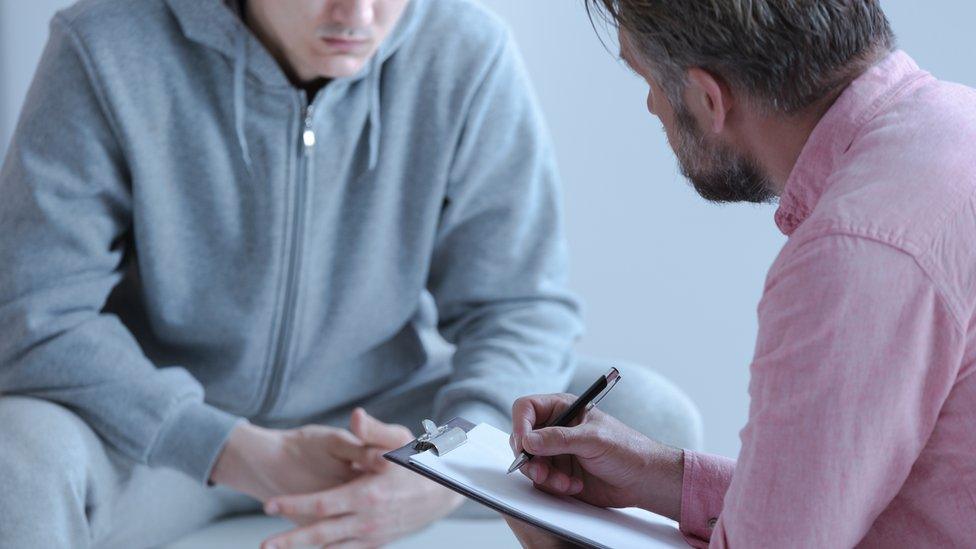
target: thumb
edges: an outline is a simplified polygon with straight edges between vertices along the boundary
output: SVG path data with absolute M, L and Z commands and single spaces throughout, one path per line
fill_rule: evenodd
M 593 449 L 599 447 L 596 439 L 588 433 L 586 429 L 578 427 L 546 427 L 526 434 L 523 438 L 524 449 L 535 456 L 552 456 L 568 454 L 585 456 L 591 453 Z
M 352 414 L 350 422 L 350 431 L 367 445 L 390 449 L 398 448 L 412 439 L 412 434 L 405 426 L 385 423 L 371 416 L 363 408 L 356 408 Z

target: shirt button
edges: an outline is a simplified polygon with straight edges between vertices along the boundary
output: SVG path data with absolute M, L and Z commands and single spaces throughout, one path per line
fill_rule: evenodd
M 716 525 L 718 520 L 718 518 L 712 517 L 714 518 L 710 518 L 707 522 L 707 526 L 709 529 L 713 529 Z

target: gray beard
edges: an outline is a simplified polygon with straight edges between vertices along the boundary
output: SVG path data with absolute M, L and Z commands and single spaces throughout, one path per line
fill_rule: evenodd
M 710 202 L 719 203 L 767 203 L 774 202 L 777 198 L 770 181 L 755 161 L 738 153 L 723 145 L 709 142 L 689 110 L 683 105 L 678 105 L 675 109 L 676 133 L 676 143 L 670 143 L 677 156 L 681 173 L 688 179 L 699 195 Z

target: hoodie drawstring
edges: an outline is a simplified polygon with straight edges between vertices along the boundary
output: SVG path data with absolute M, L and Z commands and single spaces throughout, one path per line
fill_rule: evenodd
M 246 110 L 245 95 L 245 78 L 247 62 L 247 32 L 239 32 L 236 37 L 233 70 L 233 104 L 236 136 L 241 153 L 248 170 L 252 169 L 252 161 L 245 133 Z M 380 87 L 381 79 L 378 55 L 374 55 L 370 62 L 365 84 L 367 86 L 369 134 L 368 141 L 368 170 L 372 172 L 376 168 L 378 161 L 381 133 L 382 129 L 380 111 Z
M 245 132 L 246 105 L 245 100 L 245 74 L 247 58 L 247 33 L 242 31 L 237 33 L 236 39 L 233 72 L 233 104 L 235 120 L 235 127 L 238 144 L 246 166 L 250 172 L 252 166 L 251 158 Z
M 370 126 L 369 141 L 369 162 L 368 166 L 370 171 L 375 170 L 378 160 L 381 131 L 380 102 L 380 70 L 378 60 L 378 55 L 374 55 L 370 63 L 369 73 L 367 82 L 369 99 L 369 122 Z

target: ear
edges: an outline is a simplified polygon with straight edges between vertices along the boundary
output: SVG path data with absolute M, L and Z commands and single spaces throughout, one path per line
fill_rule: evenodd
M 721 133 L 725 127 L 727 116 L 732 106 L 731 90 L 724 81 L 707 71 L 700 68 L 690 68 L 687 72 L 686 104 L 703 125 L 708 128 L 714 133 Z

